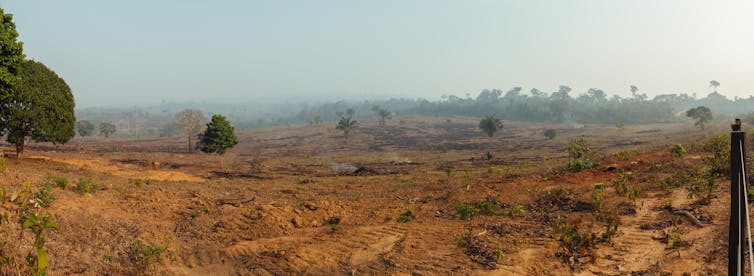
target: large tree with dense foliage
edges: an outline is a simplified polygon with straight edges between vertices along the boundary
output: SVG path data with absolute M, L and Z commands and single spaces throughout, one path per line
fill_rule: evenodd
M 184 129 L 187 137 L 188 147 L 188 151 L 191 152 L 194 146 L 192 143 L 192 138 L 200 132 L 206 122 L 206 118 L 200 110 L 196 109 L 186 109 L 176 114 L 175 119 L 175 124 L 180 127 Z
M 234 128 L 224 115 L 215 114 L 212 117 L 210 122 L 206 126 L 206 131 L 199 136 L 201 137 L 200 144 L 200 151 L 207 153 L 218 153 L 221 157 L 221 167 L 224 167 L 222 160 L 222 155 L 224 155 L 227 150 L 233 147 L 238 143 Z
M 108 138 L 115 133 L 117 129 L 115 125 L 111 123 L 106 122 L 102 122 L 99 126 L 100 132 L 102 134 L 106 137 L 104 138 Z
M 86 136 L 91 136 L 94 134 L 95 128 L 94 124 L 87 120 L 80 120 L 82 121 L 77 121 L 75 126 L 79 136 L 85 137 Z
M 15 145 L 18 158 L 22 157 L 27 138 L 37 142 L 67 143 L 75 134 L 74 98 L 70 88 L 63 79 L 43 64 L 39 62 L 27 60 L 22 62 L 20 79 L 12 96 L 3 102 L 2 115 L 4 119 L 4 127 L 7 132 L 7 141 Z
M 6 14 L 2 8 L 0 8 L 0 14 L 1 18 L 0 27 L 0 103 L 6 102 L 13 93 L 16 85 L 18 84 L 21 65 L 25 58 L 23 51 L 23 43 L 17 40 L 18 34 L 11 14 Z M 1 117 L 0 122 L 2 122 Z
M 700 106 L 693 108 L 689 109 L 686 113 L 687 117 L 691 118 L 696 120 L 695 125 L 695 126 L 699 126 L 703 131 L 704 127 L 704 124 L 712 120 L 712 115 L 711 111 L 708 107 L 704 106 Z

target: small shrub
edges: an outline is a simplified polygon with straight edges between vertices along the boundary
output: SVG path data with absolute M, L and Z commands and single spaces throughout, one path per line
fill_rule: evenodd
M 702 145 L 702 149 L 707 152 L 711 153 L 711 156 L 704 157 L 703 159 L 707 165 L 711 173 L 717 176 L 723 176 L 727 175 L 730 169 L 730 158 L 729 154 L 730 146 L 730 141 L 726 135 L 718 135 L 707 139 Z
M 556 136 L 556 131 L 553 129 L 548 129 L 544 131 L 544 135 L 546 138 L 551 140 L 552 139 Z
M 566 145 L 566 149 L 568 153 L 569 158 L 568 167 L 572 172 L 576 172 L 594 167 L 593 159 L 595 158 L 596 153 L 592 149 L 590 145 L 582 138 L 578 139 L 573 139 Z
M 680 144 L 675 144 L 671 150 L 671 155 L 680 159 L 684 159 L 683 158 L 686 152 L 685 148 Z
M 479 210 L 473 205 L 459 202 L 456 207 L 456 212 L 457 210 L 458 214 L 462 220 L 466 220 L 471 218 L 479 213 Z
M 51 193 L 52 187 L 51 185 L 46 185 L 39 188 L 39 191 L 33 194 L 32 198 L 28 201 L 36 207 L 43 207 L 47 208 L 58 198 Z
M 80 178 L 77 183 L 77 190 L 81 193 L 92 193 L 96 192 L 97 188 L 97 184 L 93 183 L 91 178 Z
M 595 184 L 594 189 L 592 193 L 592 203 L 594 207 L 594 208 L 598 210 L 602 208 L 603 204 L 603 199 L 605 191 L 605 185 L 602 183 L 599 183 Z
M 674 248 L 678 248 L 684 245 L 684 242 L 681 234 L 676 232 L 672 234 L 671 239 L 671 246 Z
M 514 206 L 513 206 L 511 214 L 513 216 L 522 216 L 526 211 L 525 212 L 525 207 L 521 205 L 516 205 Z
M 144 244 L 140 239 L 135 239 L 133 244 L 129 253 L 129 257 L 131 261 L 140 264 L 144 268 L 148 267 L 149 265 L 153 263 L 162 261 L 162 254 L 167 248 L 167 246 L 162 246 L 148 245 Z
M 505 253 L 504 249 L 500 248 L 496 248 L 494 251 L 494 252 L 496 259 L 500 261 L 504 259 L 505 255 Z
M 26 260 L 31 268 L 31 274 L 37 276 L 42 276 L 46 274 L 46 270 L 49 259 L 47 251 L 44 249 L 45 241 L 45 230 L 50 229 L 59 230 L 59 224 L 53 221 L 51 215 L 48 213 L 43 216 L 33 213 L 28 213 L 22 220 L 22 229 L 29 229 L 34 234 L 35 238 L 34 246 L 36 253 L 36 257 L 30 254 L 26 256 Z
M 141 187 L 142 183 L 142 180 L 140 179 L 132 179 L 131 182 L 137 187 Z
M 66 189 L 68 185 L 68 179 L 64 177 L 51 175 L 46 177 L 45 181 L 45 185 L 54 185 L 61 189 Z
M 330 224 L 330 228 L 331 232 L 339 232 L 340 230 L 339 226 L 336 224 Z
M 412 209 L 408 208 L 406 208 L 406 212 L 402 214 L 397 218 L 397 222 L 402 223 L 408 222 L 413 220 L 415 217 Z

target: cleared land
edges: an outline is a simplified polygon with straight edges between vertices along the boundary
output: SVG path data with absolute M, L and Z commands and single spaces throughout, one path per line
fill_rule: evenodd
M 364 121 L 346 143 L 332 124 L 239 132 L 239 144 L 225 157 L 223 170 L 218 156 L 185 152 L 185 141 L 180 137 L 133 139 L 78 138 L 63 146 L 32 144 L 22 163 L 8 156 L 7 169 L 0 180 L 8 195 L 28 188 L 36 193 L 51 176 L 68 179 L 68 186 L 50 190 L 56 198 L 48 207 L 40 206 L 38 213 L 50 212 L 61 229 L 47 234 L 45 247 L 50 255 L 50 275 L 154 274 L 185 275 L 375 274 L 588 275 L 724 274 L 726 262 L 728 182 L 718 177 L 710 202 L 688 197 L 690 181 L 681 176 L 701 174 L 711 153 L 702 148 L 707 133 L 727 133 L 722 122 L 703 132 L 686 123 L 626 126 L 588 125 L 578 128 L 565 124 L 508 123 L 491 141 L 476 128 L 476 119 L 422 117 L 388 121 L 387 127 Z M 21 231 L 16 214 L 19 206 L 4 197 L 1 210 L 9 218 L 3 222 L 2 253 L 24 263 L 23 257 L 32 250 L 34 239 L 29 231 Z M 566 171 L 567 155 L 564 147 L 571 138 L 585 138 L 599 155 L 596 167 L 579 172 Z M 590 231 L 597 237 L 592 248 L 573 248 L 563 239 L 568 223 L 577 227 L 577 236 Z M 160 259 L 145 263 L 135 239 L 146 245 L 167 246 Z M 634 201 L 619 191 L 621 170 L 628 186 L 642 191 Z M 82 193 L 76 182 L 89 177 L 97 187 L 93 193 Z M 689 150 L 683 159 L 670 157 L 670 148 L 680 142 Z M 605 189 L 599 208 L 593 198 L 596 183 L 604 183 Z M 618 224 L 617 232 L 602 239 L 611 218 Z M 557 129 L 557 137 L 548 141 L 542 134 L 547 127 Z M 5 265 L 1 272 L 12 275 L 26 268 Z M 396 221 L 409 208 L 414 219 L 403 223 Z M 478 214 L 462 220 L 468 210 L 461 203 L 472 207 Z M 702 223 L 699 227 L 679 211 L 685 211 Z M 9 144 L 0 144 L 5 153 L 13 152 Z

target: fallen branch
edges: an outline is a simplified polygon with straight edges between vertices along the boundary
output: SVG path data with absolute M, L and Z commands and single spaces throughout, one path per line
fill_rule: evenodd
M 245 203 L 251 202 L 255 200 L 255 197 L 251 197 L 253 198 L 245 199 L 242 198 L 238 199 L 217 199 L 216 202 L 219 205 L 223 205 L 227 204 L 234 205 L 239 205 Z
M 703 225 L 697 218 L 687 211 L 683 210 L 676 210 L 672 212 L 677 215 L 682 215 L 686 217 L 693 222 L 693 224 L 699 227 L 703 227 Z

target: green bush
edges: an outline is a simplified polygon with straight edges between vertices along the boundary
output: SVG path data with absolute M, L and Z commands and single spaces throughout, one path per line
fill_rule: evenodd
M 129 253 L 129 257 L 131 261 L 140 264 L 144 268 L 148 267 L 151 263 L 158 262 L 162 262 L 162 255 L 167 248 L 167 246 L 162 246 L 148 245 L 144 244 L 140 239 L 135 239 L 133 244 Z
M 402 223 L 408 222 L 413 220 L 415 217 L 412 209 L 408 208 L 406 208 L 406 212 L 402 214 L 397 218 L 397 222 Z
M 97 188 L 97 184 L 93 183 L 91 178 L 80 178 L 77 183 L 77 190 L 81 193 L 92 193 L 96 192 Z
M 62 189 L 66 189 L 68 185 L 68 179 L 64 177 L 51 175 L 49 175 L 45 178 L 44 182 L 46 186 L 57 186 L 57 187 Z
M 568 152 L 569 159 L 568 163 L 568 167 L 572 172 L 576 172 L 594 167 L 595 165 L 593 161 L 596 155 L 596 154 L 591 147 L 588 142 L 582 138 L 577 139 L 573 139 L 569 141 L 565 148 Z
M 479 213 L 479 210 L 473 205 L 459 202 L 456 206 L 456 210 L 458 214 L 462 220 L 466 220 L 471 218 Z

